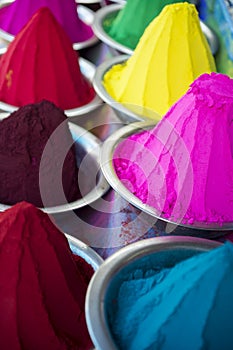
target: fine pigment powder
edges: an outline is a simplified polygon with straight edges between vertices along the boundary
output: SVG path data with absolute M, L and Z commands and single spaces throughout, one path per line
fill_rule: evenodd
M 89 39 L 93 36 L 93 32 L 90 26 L 86 24 L 78 17 L 77 8 L 77 4 L 75 0 L 39 0 L 35 1 L 27 0 L 15 0 L 13 3 L 2 7 L 0 10 L 0 28 L 5 31 L 15 36 L 27 23 L 35 13 L 37 11 L 42 7 L 48 7 L 63 28 L 73 43 L 82 42 Z
M 92 274 L 87 268 L 84 260 L 77 266 L 65 235 L 58 230 L 51 221 L 48 215 L 26 202 L 23 202 L 0 214 L 0 279 L 1 283 L 0 294 L 0 325 L 1 329 L 0 344 L 0 349 L 8 349 L 65 350 L 91 350 L 92 343 L 87 329 L 84 310 L 86 290 Z
M 61 195 L 58 190 L 57 185 L 57 181 L 62 182 L 64 193 L 68 202 L 71 202 L 81 197 L 78 187 L 78 170 L 76 164 L 75 148 L 72 146 L 73 140 L 70 132 L 68 126 L 67 118 L 63 111 L 48 101 L 43 101 L 37 104 L 33 104 L 22 107 L 5 119 L 0 122 L 0 203 L 9 204 L 14 204 L 23 200 L 30 202 L 39 207 L 57 205 L 61 204 Z M 59 136 L 50 146 L 44 168 L 40 168 L 41 158 L 46 144 L 53 133 L 59 126 Z M 45 186 L 46 195 L 46 203 L 43 203 L 41 196 L 41 186 Z M 60 160 L 62 152 L 66 147 L 69 150 L 64 162 Z M 39 183 L 39 178 L 40 170 L 46 181 L 46 183 Z M 57 178 L 60 170 L 62 173 L 62 179 Z
M 131 136 L 120 143 L 117 147 L 114 154 L 114 167 L 119 178 L 132 193 L 146 203 L 156 209 L 159 215 L 177 222 L 192 224 L 197 222 L 206 223 L 218 223 L 233 222 L 233 163 L 232 159 L 233 153 L 233 80 L 222 74 L 213 73 L 209 74 L 204 74 L 194 81 L 187 93 L 175 103 L 164 117 L 154 128 Z
M 169 350 L 174 349 L 187 350 L 231 350 L 233 342 L 232 322 L 233 306 L 232 296 L 233 286 L 233 246 L 230 242 L 207 252 L 197 254 L 190 258 L 180 262 L 173 267 L 163 269 L 159 272 L 152 272 L 149 255 L 147 266 L 150 266 L 150 270 L 140 270 L 140 259 L 138 265 L 139 267 L 121 278 L 116 295 L 112 301 L 112 307 L 110 299 L 107 311 L 110 329 L 118 348 L 124 350 L 146 350 L 150 349 L 157 350 Z
M 159 15 L 165 5 L 170 4 L 176 2 L 183 2 L 180 0 L 149 0 L 145 1 L 137 0 L 127 0 L 125 6 L 118 12 L 117 16 L 113 19 L 106 19 L 103 23 L 104 28 L 107 33 L 115 40 L 120 43 L 134 50 L 137 45 L 140 38 L 143 34 L 144 31 L 149 24 L 155 17 Z
M 194 5 L 186 3 L 179 3 L 165 6 L 161 14 L 152 21 L 145 31 L 136 49 L 131 57 L 124 63 L 113 66 L 104 76 L 103 83 L 108 93 L 116 100 L 135 112 L 154 119 L 158 118 L 157 113 L 162 116 L 187 90 L 189 86 L 197 77 L 203 73 L 209 73 L 216 70 L 215 63 L 206 39 L 201 29 L 197 11 Z
M 40 102 L 43 98 L 51 101 L 64 110 L 80 107 L 90 102 L 94 98 L 95 93 L 92 87 L 81 74 L 77 56 L 68 37 L 48 8 L 40 8 L 31 19 L 10 44 L 5 54 L 1 57 L 0 64 L 0 101 L 16 106 L 22 106 L 26 104 Z

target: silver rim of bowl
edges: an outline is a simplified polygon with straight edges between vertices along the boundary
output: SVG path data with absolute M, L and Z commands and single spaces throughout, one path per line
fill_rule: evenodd
M 74 247 L 73 251 L 71 247 L 71 249 L 73 253 L 81 257 L 82 258 L 93 267 L 94 271 L 96 271 L 104 261 L 95 251 L 86 244 L 78 239 L 77 238 L 65 233 L 65 235 L 68 240 L 69 244 L 73 246 Z

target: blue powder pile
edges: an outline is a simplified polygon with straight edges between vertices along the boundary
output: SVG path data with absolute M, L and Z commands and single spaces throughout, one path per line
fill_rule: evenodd
M 179 263 L 171 268 L 167 268 L 159 272 L 152 274 L 139 269 L 127 276 L 120 286 L 114 308 L 108 311 L 109 325 L 113 337 L 119 349 L 126 350 L 155 350 L 159 349 L 166 350 L 172 350 L 176 349 L 183 350 L 233 350 L 233 244 L 227 242 L 223 245 L 207 252 L 201 253 Z

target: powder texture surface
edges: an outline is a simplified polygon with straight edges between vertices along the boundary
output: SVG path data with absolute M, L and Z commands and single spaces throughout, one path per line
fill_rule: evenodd
M 18 34 L 31 18 L 41 7 L 48 7 L 63 28 L 73 43 L 82 42 L 89 39 L 93 36 L 93 32 L 90 26 L 84 23 L 79 17 L 77 13 L 77 5 L 75 0 L 39 0 L 35 1 L 27 0 L 15 0 L 12 4 L 5 6 L 0 9 L 0 28 L 9 33 L 13 35 Z
M 94 90 L 81 74 L 77 56 L 68 37 L 49 9 L 44 7 L 39 9 L 23 29 L 19 32 L 2 57 L 0 61 L 0 100 L 7 103 L 18 107 L 26 104 L 38 102 L 43 99 L 51 101 L 64 110 L 82 106 L 90 102 L 95 96 Z
M 222 74 L 213 73 L 209 74 L 204 74 L 194 81 L 187 93 L 175 103 L 164 117 L 154 128 L 131 136 L 120 143 L 114 153 L 114 164 L 117 175 L 129 190 L 144 202 L 156 209 L 159 215 L 176 221 L 191 224 L 200 222 L 221 224 L 227 222 L 233 222 L 233 164 L 232 160 L 233 144 L 233 80 Z
M 0 294 L 0 303 L 1 307 L 0 322 L 1 329 L 0 342 L 0 349 L 33 349 L 37 350 L 52 349 L 76 349 L 90 350 L 92 344 L 86 327 L 84 308 L 87 283 L 84 277 L 84 272 L 77 267 L 65 235 L 56 228 L 47 215 L 28 203 L 23 202 L 14 206 L 0 215 L 0 242 L 1 246 L 0 259 L 0 279 L 1 283 Z
M 73 144 L 73 140 L 67 124 L 67 118 L 62 110 L 58 108 L 49 101 L 43 101 L 37 104 L 27 105 L 18 109 L 7 118 L 0 122 L 0 202 L 6 204 L 14 204 L 20 201 L 25 200 L 35 205 L 40 207 L 44 206 L 41 196 L 41 191 L 40 186 L 44 186 L 47 193 L 46 206 L 49 206 L 62 204 L 60 194 L 56 186 L 58 173 L 62 171 L 62 181 L 64 193 L 68 202 L 72 202 L 80 197 L 78 186 L 78 171 L 76 164 L 75 149 L 68 146 Z M 54 131 L 59 127 L 59 131 L 58 138 L 53 141 L 50 145 L 49 152 L 44 163 L 44 169 L 40 168 L 41 158 L 46 144 Z M 70 150 L 64 160 L 64 164 L 60 162 L 61 152 L 66 147 Z M 39 174 L 40 170 L 44 175 L 45 183 L 39 183 Z
M 116 100 L 135 112 L 149 117 L 154 118 L 154 111 L 161 115 L 168 111 L 169 107 L 179 99 L 187 90 L 189 86 L 197 77 L 203 73 L 209 73 L 216 70 L 215 63 L 206 39 L 201 29 L 197 11 L 194 5 L 186 3 L 178 3 L 165 6 L 161 13 L 150 24 L 145 31 L 138 44 L 136 49 L 131 57 L 124 63 L 113 66 L 104 76 L 103 83 L 108 93 Z
M 149 0 L 145 1 L 137 0 L 128 0 L 123 8 L 119 11 L 117 15 L 114 19 L 108 18 L 103 23 L 104 28 L 109 35 L 118 42 L 134 50 L 138 43 L 138 42 L 144 31 L 149 24 L 155 17 L 159 15 L 165 5 L 170 4 L 176 2 L 181 2 L 183 1 L 167 0 Z
M 170 268 L 166 268 L 153 275 L 144 270 L 138 269 L 122 279 L 116 296 L 112 302 L 114 306 L 108 309 L 108 316 L 110 329 L 119 349 L 136 350 L 160 349 L 167 350 L 175 349 L 206 350 L 216 350 L 220 349 L 228 350 L 232 349 L 233 336 L 231 319 L 233 310 L 232 294 L 233 284 L 232 270 L 233 266 L 233 247 L 231 243 L 226 244 L 207 252 L 201 253 L 181 262 Z

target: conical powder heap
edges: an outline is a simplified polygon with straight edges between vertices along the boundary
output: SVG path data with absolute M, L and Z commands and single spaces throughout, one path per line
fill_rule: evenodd
M 194 81 L 187 93 L 173 106 L 155 128 L 132 136 L 120 143 L 115 152 L 114 157 L 115 168 L 118 176 L 128 189 L 144 202 L 155 208 L 161 216 L 169 218 L 173 221 L 191 224 L 196 223 L 220 223 L 233 222 L 233 118 L 233 80 L 222 74 L 213 73 L 209 74 L 204 74 Z
M 106 20 L 103 24 L 106 31 L 109 35 L 118 42 L 134 50 L 138 42 L 144 31 L 149 24 L 155 17 L 159 15 L 165 5 L 170 4 L 176 2 L 183 2 L 176 0 L 149 0 L 145 1 L 137 0 L 127 0 L 126 4 L 119 12 L 116 17 L 113 21 Z
M 107 91 L 116 101 L 120 102 L 136 112 L 149 117 L 154 117 L 154 112 L 162 115 L 167 112 L 170 106 L 178 100 L 187 90 L 189 86 L 197 77 L 203 73 L 209 73 L 215 70 L 215 63 L 206 39 L 201 29 L 197 11 L 194 5 L 186 3 L 179 3 L 166 6 L 158 17 L 154 19 L 144 32 L 134 53 L 125 63 L 113 66 L 104 76 L 103 83 Z
M 0 305 L 1 309 L 0 320 L 1 331 L 0 338 L 0 348 L 4 349 L 69 350 L 75 350 L 79 349 L 88 350 L 92 347 L 85 320 L 85 313 L 84 308 L 87 285 L 83 271 L 77 268 L 66 238 L 54 225 L 46 214 L 26 202 L 23 202 L 0 214 L 0 243 L 1 247 L 0 256 L 0 281 L 1 285 L 0 292 Z
M 226 244 L 207 252 L 198 254 L 171 267 L 162 269 L 157 273 L 152 270 L 143 271 L 139 268 L 133 271 L 130 275 L 126 275 L 114 300 L 114 305 L 109 310 L 110 327 L 118 349 L 138 350 L 155 349 L 169 350 L 174 349 L 206 350 L 231 349 L 233 340 L 232 321 L 233 303 L 232 299 L 233 281 L 233 246 L 230 242 Z
M 61 109 L 57 108 L 55 105 L 48 101 L 43 101 L 37 104 L 33 104 L 22 107 L 5 119 L 0 122 L 0 203 L 8 204 L 12 205 L 23 200 L 30 202 L 39 207 L 50 206 L 65 204 L 64 200 L 71 202 L 81 197 L 78 187 L 78 170 L 76 164 L 75 150 L 73 145 L 73 140 L 67 124 L 67 118 Z M 59 183 L 64 192 L 61 192 L 58 187 Z M 42 168 L 41 163 L 42 156 L 44 161 Z M 44 151 L 47 145 L 47 151 L 45 155 Z M 64 150 L 68 153 L 63 156 Z M 46 197 L 42 194 L 46 193 Z
M 90 26 L 86 24 L 78 17 L 77 10 L 77 5 L 75 0 L 39 0 L 35 1 L 27 0 L 15 0 L 12 4 L 5 6 L 0 9 L 0 28 L 5 31 L 13 35 L 16 35 L 38 10 L 42 7 L 48 7 L 67 34 L 73 43 L 82 42 L 89 39 L 93 36 L 93 32 Z
M 64 110 L 82 106 L 90 102 L 95 96 L 93 89 L 81 74 L 76 52 L 73 50 L 71 42 L 62 28 L 51 13 L 49 9 L 45 8 L 40 8 L 9 46 L 6 53 L 1 57 L 0 64 L 0 101 L 19 107 L 31 103 L 35 103 L 45 99 L 51 101 Z

